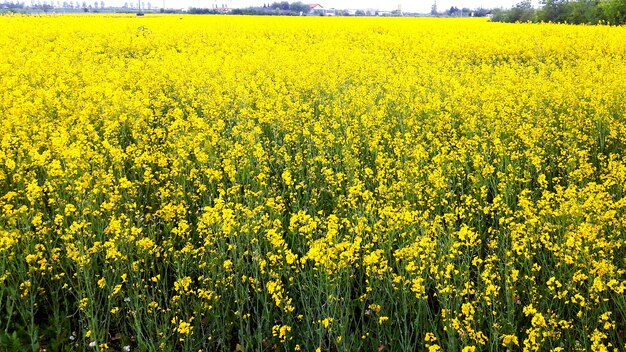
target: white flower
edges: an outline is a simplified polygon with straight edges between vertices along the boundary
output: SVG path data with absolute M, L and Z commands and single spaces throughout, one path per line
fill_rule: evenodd
M 96 343 L 97 342 L 93 341 L 89 343 L 89 347 L 96 347 Z
M 130 352 L 131 349 L 129 345 L 127 345 L 123 347 L 123 350 L 126 352 Z

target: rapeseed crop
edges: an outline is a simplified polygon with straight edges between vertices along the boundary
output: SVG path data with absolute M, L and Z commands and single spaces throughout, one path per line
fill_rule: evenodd
M 2 16 L 0 26 L 0 347 L 15 350 L 233 351 L 270 350 L 335 351 L 617 351 L 626 349 L 626 198 L 626 27 L 493 23 L 482 20 L 149 16 L 141 18 L 118 16 Z

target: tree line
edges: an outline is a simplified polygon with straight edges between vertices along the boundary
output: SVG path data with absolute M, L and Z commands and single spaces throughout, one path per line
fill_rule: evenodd
M 545 22 L 579 24 L 602 24 L 619 25 L 626 24 L 626 0 L 543 0 L 540 8 L 534 9 L 530 0 L 524 0 L 512 8 L 506 10 L 498 9 L 493 11 L 492 21 L 501 22 Z
M 230 14 L 247 15 L 293 15 L 308 14 L 310 11 L 310 6 L 301 2 L 295 2 L 291 3 L 285 1 L 281 2 L 276 2 L 264 4 L 261 6 L 233 9 Z

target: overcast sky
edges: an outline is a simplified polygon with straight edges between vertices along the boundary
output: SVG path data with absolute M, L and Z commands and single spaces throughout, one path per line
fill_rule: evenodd
M 393 0 L 389 1 L 373 0 L 321 0 L 316 1 L 306 0 L 299 0 L 305 3 L 318 3 L 325 8 L 349 9 L 370 8 L 382 10 L 393 10 L 398 8 L 398 4 L 401 4 L 403 11 L 428 13 L 430 10 L 434 0 L 415 0 L 411 1 Z M 216 4 L 220 5 L 225 4 L 230 7 L 262 6 L 264 2 L 268 4 L 277 0 L 169 0 L 165 0 L 165 7 L 172 8 L 201 7 L 205 7 L 209 8 Z M 485 8 L 504 7 L 511 7 L 522 0 L 437 0 L 437 6 L 439 11 L 451 8 L 451 6 L 473 8 L 481 7 Z M 150 1 L 153 7 L 163 7 L 163 0 L 143 0 L 145 4 Z M 106 5 L 122 5 L 126 0 L 105 0 Z M 290 3 L 298 0 L 289 0 Z

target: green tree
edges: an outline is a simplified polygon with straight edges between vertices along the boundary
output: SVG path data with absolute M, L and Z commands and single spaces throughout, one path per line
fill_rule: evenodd
M 599 22 L 600 18 L 600 11 L 599 4 L 598 0 L 576 0 L 578 1 L 573 1 L 567 4 L 566 19 L 567 23 L 580 24 L 594 24 Z
M 547 22 L 556 22 L 554 23 L 565 22 L 567 19 L 567 8 L 568 0 L 543 0 L 541 3 L 542 7 L 537 13 L 537 20 Z
M 532 20 L 535 14 L 530 0 L 524 0 L 517 4 L 509 11 L 508 16 L 508 22 L 526 22 Z
M 601 10 L 602 16 L 604 20 L 611 24 L 617 25 L 622 24 L 626 24 L 626 0 L 605 0 L 600 2 L 599 6 Z
M 283 2 L 276 2 L 272 3 L 271 8 L 276 9 L 285 10 L 290 10 L 290 7 L 289 2 L 285 1 L 281 1 Z
M 289 5 L 290 10 L 296 12 L 308 13 L 310 11 L 310 7 L 308 5 L 301 2 L 294 2 Z

